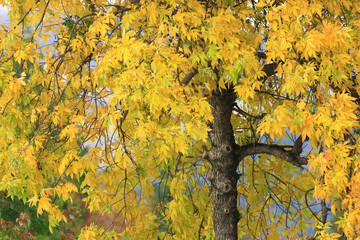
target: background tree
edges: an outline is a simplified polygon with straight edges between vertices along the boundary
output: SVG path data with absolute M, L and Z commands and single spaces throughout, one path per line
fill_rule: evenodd
M 120 227 L 111 223 L 105 228 L 90 227 L 83 229 L 80 238 L 115 236 L 137 239 L 177 238 L 182 239 L 237 239 L 244 235 L 253 238 L 277 239 L 283 236 L 293 238 L 311 235 L 308 229 L 317 226 L 315 237 L 326 238 L 346 237 L 350 239 L 358 237 L 360 214 L 358 140 L 359 68 L 359 5 L 357 1 L 264 1 L 237 1 L 233 0 L 205 1 L 194 0 L 142 1 L 61 1 L 23 0 L 0 3 L 9 8 L 11 21 L 1 25 L 0 96 L 0 147 L 1 171 L 0 190 L 37 206 L 37 214 L 48 212 L 50 230 L 65 219 L 55 200 L 70 201 L 72 192 L 80 191 L 86 195 L 90 210 L 115 213 L 124 220 Z M 80 189 L 68 179 L 83 177 Z M 86 144 L 91 144 L 88 155 L 80 156 Z M 28 27 L 34 29 L 30 34 L 23 34 Z

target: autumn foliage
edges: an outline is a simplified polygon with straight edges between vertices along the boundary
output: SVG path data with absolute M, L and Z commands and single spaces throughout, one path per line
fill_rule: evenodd
M 235 232 L 229 239 L 244 237 L 258 239 L 291 239 L 311 237 L 322 239 L 360 238 L 360 161 L 359 157 L 360 51 L 360 2 L 356 0 L 208 0 L 125 0 L 121 1 L 93 0 L 18 0 L 10 1 L 0 0 L 0 4 L 9 10 L 9 19 L 0 24 L 0 191 L 36 207 L 38 215 L 48 214 L 50 232 L 66 219 L 56 199 L 71 202 L 75 192 L 82 194 L 90 211 L 112 214 L 116 219 L 103 228 L 94 224 L 82 229 L 80 239 L 225 239 L 227 233 L 218 228 L 222 213 L 235 221 Z M 237 206 L 222 209 L 221 200 L 231 195 Z M 227 169 L 222 169 L 218 159 L 230 159 Z M 230 143 L 222 142 L 219 136 L 223 128 Z M 224 173 L 230 180 L 216 179 Z

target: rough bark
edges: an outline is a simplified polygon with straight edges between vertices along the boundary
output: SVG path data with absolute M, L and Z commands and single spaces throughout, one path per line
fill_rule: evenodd
M 212 166 L 212 171 L 208 177 L 212 188 L 211 197 L 213 201 L 213 217 L 215 236 L 215 240 L 238 240 L 237 227 L 238 222 L 241 216 L 237 208 L 237 182 L 240 175 L 236 172 L 238 164 L 241 160 L 250 155 L 261 154 L 268 154 L 284 160 L 296 166 L 307 165 L 307 159 L 300 157 L 303 142 L 301 136 L 297 139 L 292 149 L 287 150 L 282 146 L 259 143 L 255 143 L 242 146 L 238 146 L 235 142 L 233 128 L 230 120 L 236 98 L 233 88 L 229 88 L 231 89 L 214 92 L 208 100 L 212 108 L 212 113 L 214 118 L 209 135 L 209 140 L 212 146 L 210 150 L 205 150 L 203 157 L 211 162 Z
M 212 130 L 209 134 L 209 139 L 212 146 L 210 150 L 204 153 L 204 158 L 208 159 L 212 164 L 212 172 L 209 177 L 212 185 L 212 191 L 211 196 L 213 200 L 213 216 L 215 235 L 215 240 L 231 240 L 238 239 L 237 234 L 237 224 L 240 218 L 239 212 L 237 208 L 237 185 L 238 175 L 236 171 L 238 163 L 238 158 L 236 155 L 237 146 L 234 139 L 233 129 L 230 120 L 236 96 L 232 89 L 215 93 L 210 97 L 209 102 L 212 107 L 212 113 L 214 117 L 214 121 L 212 126 Z

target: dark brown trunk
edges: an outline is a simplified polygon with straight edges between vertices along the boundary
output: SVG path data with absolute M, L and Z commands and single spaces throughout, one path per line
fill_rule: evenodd
M 210 142 L 212 146 L 210 150 L 204 153 L 204 158 L 208 159 L 212 164 L 212 171 L 208 178 L 210 180 L 212 187 L 212 191 L 211 196 L 213 200 L 213 216 L 215 236 L 215 240 L 237 240 L 237 224 L 240 218 L 240 215 L 237 208 L 237 185 L 238 175 L 236 171 L 238 163 L 238 158 L 236 155 L 237 146 L 234 139 L 233 130 L 230 120 L 234 103 L 236 96 L 233 89 L 215 93 L 208 100 L 212 107 L 212 113 L 214 117 L 213 125 L 211 126 L 212 130 L 209 134 Z
M 212 146 L 210 150 L 204 152 L 203 158 L 209 160 L 212 165 L 212 170 L 208 177 L 211 183 L 212 190 L 211 195 L 213 202 L 213 217 L 215 236 L 215 240 L 238 240 L 237 229 L 237 224 L 241 217 L 240 213 L 237 209 L 237 183 L 239 176 L 236 171 L 239 161 L 250 155 L 259 154 L 266 154 L 280 158 L 296 166 L 300 167 L 307 164 L 308 159 L 300 156 L 302 149 L 303 142 L 300 135 L 291 150 L 287 150 L 284 146 L 264 144 L 265 143 L 252 143 L 247 145 L 239 146 L 235 143 L 233 128 L 230 120 L 236 98 L 233 88 L 219 92 L 213 92 L 212 96 L 208 99 L 211 106 L 214 119 L 209 135 L 209 139 Z

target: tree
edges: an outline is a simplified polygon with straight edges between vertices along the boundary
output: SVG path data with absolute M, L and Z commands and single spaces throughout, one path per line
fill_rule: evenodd
M 351 239 L 359 237 L 360 213 L 358 140 L 359 132 L 359 89 L 360 54 L 359 50 L 360 22 L 358 1 L 233 0 L 203 1 L 199 0 L 113 1 L 92 0 L 74 1 L 17 0 L 0 2 L 9 9 L 10 21 L 1 25 L 0 96 L 0 133 L 1 173 L 0 190 L 36 206 L 38 215 L 48 212 L 50 230 L 65 219 L 55 200 L 71 201 L 72 193 L 79 191 L 86 196 L 90 210 L 115 213 L 124 220 L 122 225 L 99 228 L 94 225 L 83 229 L 79 239 L 121 236 L 125 239 L 237 239 L 243 236 L 269 239 L 306 237 L 331 238 L 345 237 Z M 87 156 L 78 154 L 91 144 Z M 71 178 L 77 178 L 81 185 L 77 187 Z M 29 34 L 23 31 L 32 28 Z

